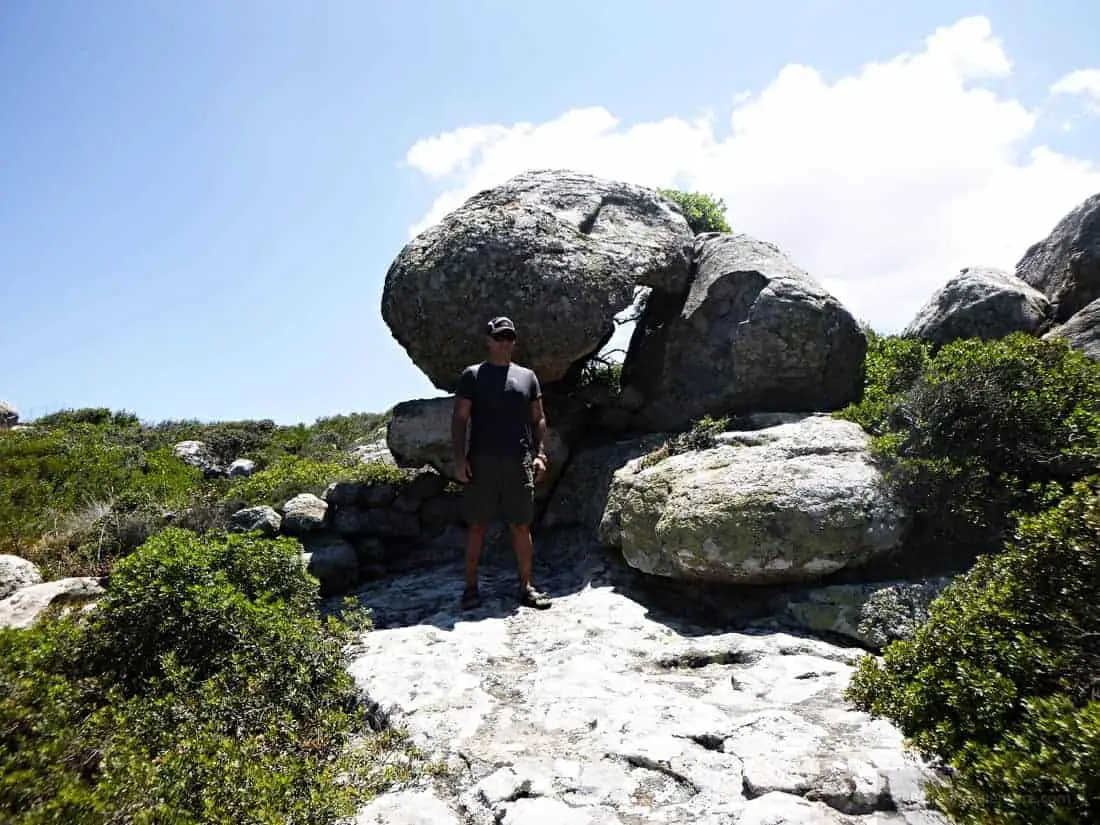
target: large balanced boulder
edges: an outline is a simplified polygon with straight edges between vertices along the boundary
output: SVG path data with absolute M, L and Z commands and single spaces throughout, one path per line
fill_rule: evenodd
M 869 453 L 869 437 L 857 424 L 823 415 L 814 415 L 759 430 L 721 433 L 718 446 L 659 457 L 660 453 L 632 460 L 615 472 L 598 535 L 602 544 L 620 549 L 629 565 L 646 573 L 678 579 L 733 584 L 778 584 L 816 581 L 831 573 L 881 559 L 899 548 L 907 521 L 901 506 L 887 491 Z
M 1045 335 L 1043 339 L 1063 339 L 1072 347 L 1081 351 L 1092 360 L 1100 362 L 1100 298 L 1093 301 L 1076 313 L 1065 323 L 1051 330 Z
M 638 428 L 653 431 L 680 429 L 704 415 L 720 416 L 766 410 L 789 411 L 823 411 L 842 407 L 860 395 L 868 338 L 849 311 L 777 247 L 744 234 L 707 233 L 696 237 L 694 248 L 696 274 L 685 299 L 677 303 L 671 293 L 656 294 L 632 340 L 623 370 L 623 384 L 640 393 L 644 403 L 636 414 Z
M 1016 275 L 1044 293 L 1051 302 L 1053 321 L 1063 323 L 1091 302 L 1100 297 L 1100 192 L 1080 204 L 1059 221 L 1048 237 L 1032 245 L 1016 265 Z
M 939 347 L 957 339 L 976 338 L 986 340 L 1004 337 L 1014 332 L 1039 333 L 1046 324 L 1050 311 L 1050 302 L 1041 292 L 1013 275 L 991 267 L 974 266 L 964 268 L 932 296 L 905 330 L 903 335 L 922 339 Z
M 515 358 L 535 371 L 545 385 L 566 378 L 573 363 L 598 350 L 614 331 L 614 316 L 631 305 L 637 285 L 648 285 L 682 293 L 689 279 L 692 233 L 678 207 L 653 190 L 573 172 L 544 170 L 525 173 L 478 194 L 404 246 L 386 274 L 381 304 L 382 317 L 396 340 L 438 389 L 454 392 L 462 369 L 485 358 L 484 331 L 488 318 L 506 314 L 516 323 L 520 342 Z

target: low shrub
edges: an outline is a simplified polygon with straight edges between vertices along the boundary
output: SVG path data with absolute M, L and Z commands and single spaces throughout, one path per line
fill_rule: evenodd
M 893 642 L 885 648 L 881 662 L 871 655 L 861 660 L 847 693 L 862 710 L 890 719 L 924 755 L 943 759 L 955 773 L 951 779 L 930 789 L 934 800 L 960 825 L 1023 825 L 1038 822 L 1086 823 L 1100 821 L 1100 601 L 1100 476 L 1077 483 L 1059 504 L 1021 520 L 1003 553 L 980 557 L 972 569 L 955 579 L 931 606 L 929 619 L 910 640 Z
M 332 616 L 320 621 L 315 612 L 317 581 L 307 574 L 296 541 L 244 535 L 205 538 L 170 527 L 114 566 L 107 594 L 92 611 L 48 616 L 28 630 L 0 630 L 0 820 L 16 825 L 67 822 L 95 825 L 110 823 L 180 823 L 322 825 L 347 816 L 373 792 L 425 766 L 397 731 L 372 734 L 345 666 L 344 649 L 351 637 L 350 625 Z
M 875 434 L 873 448 L 890 485 L 914 515 L 913 541 L 965 566 L 979 553 L 999 550 L 1017 515 L 1034 513 L 1058 500 L 1072 484 L 1100 467 L 1100 366 L 1061 341 L 1044 341 L 1019 333 L 994 341 L 960 340 L 947 344 L 931 357 L 920 343 L 898 339 L 875 340 L 867 360 L 868 385 L 861 402 L 839 413 Z

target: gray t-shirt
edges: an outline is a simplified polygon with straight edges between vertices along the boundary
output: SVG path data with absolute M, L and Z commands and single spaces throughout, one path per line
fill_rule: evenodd
M 506 366 L 483 363 L 467 367 L 461 374 L 456 395 L 472 400 L 470 443 L 469 453 L 492 455 L 520 455 L 533 450 L 534 442 L 530 416 L 530 404 L 541 396 L 541 388 L 535 373 L 529 369 L 512 363 Z

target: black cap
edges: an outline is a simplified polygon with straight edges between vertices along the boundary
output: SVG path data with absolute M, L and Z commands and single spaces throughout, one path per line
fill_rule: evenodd
M 514 336 L 516 331 L 512 320 L 503 316 L 499 316 L 490 320 L 487 325 L 487 335 L 497 335 L 503 332 L 511 332 Z

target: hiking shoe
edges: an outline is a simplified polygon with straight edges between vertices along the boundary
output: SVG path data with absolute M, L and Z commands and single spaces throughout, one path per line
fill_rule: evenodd
M 534 588 L 531 584 L 520 588 L 520 601 L 522 605 L 532 607 L 538 609 L 548 609 L 551 605 L 551 601 L 550 597 Z
M 461 600 L 461 608 L 464 610 L 475 608 L 481 605 L 482 601 L 477 588 L 466 588 L 463 592 Z

